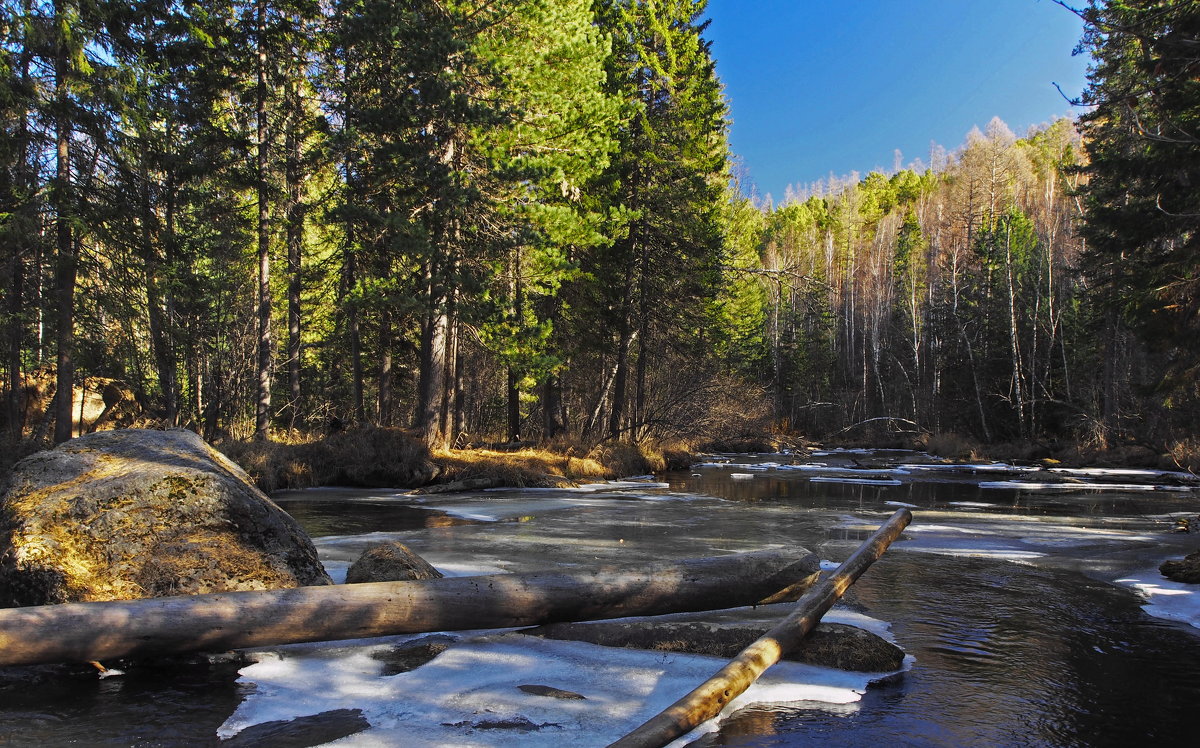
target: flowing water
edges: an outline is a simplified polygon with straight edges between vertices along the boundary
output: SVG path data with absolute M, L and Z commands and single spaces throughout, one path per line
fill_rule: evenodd
M 314 537 L 334 578 L 370 543 L 398 538 L 448 574 L 490 573 L 616 562 L 631 564 L 775 547 L 805 546 L 829 561 L 842 561 L 898 504 L 912 505 L 915 522 L 830 614 L 890 627 L 890 635 L 911 657 L 906 671 L 866 687 L 867 678 L 786 668 L 714 732 L 690 738 L 698 746 L 910 745 L 951 746 L 1193 745 L 1200 690 L 1200 628 L 1147 614 L 1133 584 L 1154 585 L 1166 615 L 1193 616 L 1195 593 L 1161 582 L 1153 570 L 1160 561 L 1200 547 L 1198 536 L 1171 533 L 1176 517 L 1200 512 L 1200 491 L 1147 489 L 1146 482 L 1171 483 L 1172 476 L 1011 472 L 994 465 L 953 471 L 922 467 L 929 457 L 907 453 L 817 455 L 825 467 L 784 456 L 719 456 L 706 465 L 646 482 L 592 487 L 582 491 L 516 490 L 419 497 L 383 490 L 324 489 L 282 493 L 275 497 Z M 619 715 L 646 709 L 622 700 L 622 690 L 643 691 L 667 704 L 716 669 L 708 658 L 628 653 L 569 643 L 526 645 L 506 636 L 473 636 L 405 677 L 383 678 L 370 654 L 379 642 L 283 647 L 244 658 L 199 656 L 127 665 L 123 675 L 101 679 L 86 668 L 52 667 L 0 669 L 0 745 L 313 745 L 343 738 L 348 745 L 598 745 L 621 734 Z M 487 693 L 481 682 L 504 677 L 568 686 L 605 707 L 606 715 L 579 716 L 576 729 L 532 703 Z M 478 714 L 505 714 L 508 708 L 528 720 L 485 726 Z M 1073 481 L 1062 488 L 1044 485 L 1047 479 Z

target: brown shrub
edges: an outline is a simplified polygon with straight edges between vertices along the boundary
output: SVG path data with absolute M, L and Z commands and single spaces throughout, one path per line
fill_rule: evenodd
M 955 459 L 978 459 L 980 451 L 979 445 L 967 437 L 953 433 L 939 433 L 925 435 L 917 441 L 923 449 L 932 455 Z
M 375 487 L 416 487 L 429 482 L 440 473 L 424 444 L 401 430 L 370 427 L 361 427 L 333 434 L 318 440 L 295 443 L 264 441 L 229 441 L 219 444 L 218 448 L 247 471 L 264 492 L 290 488 L 302 488 L 320 485 L 337 485 Z
M 588 456 L 604 466 L 611 477 L 625 477 L 645 474 L 665 470 L 666 461 L 662 453 L 650 444 L 639 444 L 628 441 L 606 441 L 594 447 Z
M 1200 438 L 1188 437 L 1170 445 L 1167 455 L 1171 464 L 1164 467 L 1173 467 L 1193 473 L 1200 473 Z

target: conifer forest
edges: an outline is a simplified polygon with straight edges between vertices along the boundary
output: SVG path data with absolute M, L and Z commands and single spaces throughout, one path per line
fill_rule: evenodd
M 0 21 L 0 361 L 4 440 L 44 445 L 108 424 L 184 425 L 211 439 L 278 439 L 364 424 L 409 429 L 433 449 L 485 442 L 673 441 L 696 445 L 767 433 L 843 439 L 955 434 L 983 443 L 1189 444 L 1195 431 L 1200 323 L 1200 3 L 1180 0 L 1095 0 L 1077 8 L 1088 29 L 1079 47 L 1093 65 L 1077 113 L 1018 134 L 997 119 L 906 169 L 833 178 L 767 200 L 743 185 L 727 140 L 729 115 L 707 34 L 703 0 L 5 0 Z

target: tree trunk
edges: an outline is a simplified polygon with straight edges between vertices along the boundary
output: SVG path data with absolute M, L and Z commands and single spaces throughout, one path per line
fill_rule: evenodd
M 391 425 L 393 385 L 393 368 L 392 343 L 391 314 L 386 304 L 380 314 L 379 333 L 379 372 L 377 406 L 377 419 L 378 425 L 386 427 Z
M 270 276 L 269 213 L 268 209 L 267 96 L 266 4 L 265 0 L 256 0 L 256 147 L 257 236 L 258 266 L 257 313 L 258 321 L 258 348 L 256 380 L 255 439 L 264 441 L 269 435 L 271 396 L 271 361 L 272 355 Z
M 550 623 L 728 608 L 789 599 L 813 584 L 819 572 L 819 559 L 803 549 L 762 551 L 659 564 L 639 569 L 607 567 L 585 572 L 558 571 L 310 587 L 93 603 L 74 603 L 0 610 L 0 667 L 55 662 L 84 662 L 202 650 L 213 651 L 301 642 L 352 639 L 409 633 L 530 626 Z
M 561 380 L 558 376 L 553 374 L 548 376 L 543 383 L 542 396 L 543 424 L 543 440 L 550 440 L 556 439 L 564 433 L 566 429 L 565 419 L 563 415 L 563 404 Z
M 366 423 L 364 386 L 364 370 L 362 358 L 362 345 L 360 323 L 361 312 L 357 301 L 352 301 L 348 306 L 347 332 L 350 340 L 353 416 L 356 423 Z M 346 253 L 344 270 L 347 293 L 352 293 L 357 283 L 357 271 L 356 252 L 353 246 L 354 236 L 349 234 L 346 239 Z
M 510 366 L 507 371 L 507 437 L 509 442 L 514 444 L 520 442 L 520 426 L 521 422 L 520 407 L 520 393 L 518 385 L 519 381 L 518 376 L 514 368 Z
M 819 623 L 821 618 L 868 567 L 878 559 L 911 521 L 913 515 L 906 509 L 900 509 L 866 541 L 829 577 L 808 591 L 787 617 L 750 645 L 713 677 L 623 738 L 611 744 L 609 748 L 658 748 L 687 733 L 702 723 L 717 716 L 723 708 L 753 684 L 763 672 L 796 646 Z
M 78 260 L 72 226 L 75 208 L 71 185 L 71 150 L 70 145 L 71 127 L 69 111 L 69 56 L 66 39 L 59 37 L 56 54 L 54 75 L 58 109 L 55 124 L 56 154 L 56 170 L 52 194 L 56 219 L 56 245 L 57 253 L 55 279 L 57 330 L 57 369 L 54 440 L 56 444 L 70 440 L 73 432 L 72 400 L 74 372 L 74 323 L 73 310 Z M 54 5 L 56 19 L 64 15 L 65 0 L 59 0 Z
M 11 248 L 9 275 L 10 281 L 8 290 L 8 388 L 6 406 L 7 423 L 12 443 L 18 442 L 23 437 L 22 398 L 22 349 L 24 326 L 22 318 L 23 269 L 22 247 L 16 246 Z
M 630 352 L 634 337 L 634 330 L 631 319 L 634 288 L 634 258 L 630 257 L 626 270 L 625 285 L 619 321 L 619 335 L 615 366 L 615 371 L 609 416 L 608 431 L 611 438 L 618 438 L 621 432 L 627 396 Z
M 301 393 L 301 308 L 302 280 L 301 267 L 304 232 L 303 181 L 301 170 L 300 136 L 299 131 L 302 114 L 302 106 L 295 82 L 290 81 L 288 91 L 289 126 L 286 136 L 286 162 L 285 176 L 287 187 L 286 230 L 288 277 L 288 321 L 287 364 L 290 395 L 289 410 L 289 431 L 295 431 L 299 413 Z
M 35 240 L 36 213 L 33 200 L 36 190 L 37 173 L 30 161 L 32 154 L 28 117 L 28 104 L 20 108 L 15 151 L 20 159 L 12 196 L 14 217 L 17 222 L 16 240 L 10 248 L 8 300 L 8 389 L 6 406 L 7 420 L 11 439 L 14 444 L 22 438 L 24 433 L 23 370 L 23 347 L 25 342 L 27 321 L 24 304 L 24 281 L 26 256 Z M 18 64 L 22 86 L 29 90 L 32 47 L 24 37 Z M 25 0 L 22 10 L 27 17 L 31 12 L 31 2 Z
M 431 309 L 424 325 L 419 383 L 419 406 L 416 425 L 430 449 L 444 449 L 447 445 L 443 416 L 446 407 L 447 339 L 449 320 L 445 309 Z
M 164 302 L 161 284 L 162 265 L 159 255 L 161 233 L 155 230 L 157 219 L 151 200 L 150 190 L 151 176 L 143 164 L 140 175 L 142 243 L 148 323 L 152 350 L 163 400 L 164 418 L 169 425 L 176 425 L 178 419 L 177 374 L 177 364 L 169 340 L 169 321 L 164 311 Z
M 453 363 L 454 367 L 453 386 L 453 407 L 452 430 L 456 443 L 466 432 L 465 394 L 464 385 L 464 357 L 461 336 L 461 326 L 456 316 L 452 327 L 453 337 Z

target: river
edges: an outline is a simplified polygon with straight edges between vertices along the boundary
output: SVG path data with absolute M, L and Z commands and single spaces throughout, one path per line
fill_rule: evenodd
M 323 489 L 279 493 L 274 498 L 310 532 L 334 579 L 373 541 L 400 539 L 448 575 L 644 562 L 800 545 L 835 563 L 842 560 L 898 505 L 911 505 L 915 522 L 829 615 L 886 633 L 909 654 L 906 670 L 889 678 L 793 665 L 774 667 L 736 711 L 685 741 L 698 746 L 1001 746 L 1192 745 L 1200 693 L 1200 609 L 1192 590 L 1163 581 L 1154 570 L 1161 560 L 1198 549 L 1200 536 L 1172 533 L 1176 518 L 1200 511 L 1197 490 L 1147 490 L 1177 478 L 1143 472 L 1036 472 L 991 465 L 945 470 L 926 455 L 898 452 L 834 452 L 801 459 L 785 455 L 712 455 L 692 470 L 575 490 L 511 490 L 417 497 L 389 490 Z M 0 669 L 0 744 L 23 745 L 340 745 L 555 746 L 604 744 L 697 684 L 722 664 L 710 658 L 619 650 L 491 632 L 458 634 L 452 647 L 425 666 L 397 676 L 381 673 L 380 652 L 413 637 L 275 648 L 240 656 L 199 656 L 127 665 L 123 674 L 101 679 L 85 668 L 51 667 Z M 519 684 L 551 685 L 585 695 L 587 700 L 561 701 L 514 691 Z M 787 612 L 771 608 L 732 614 L 766 617 Z

